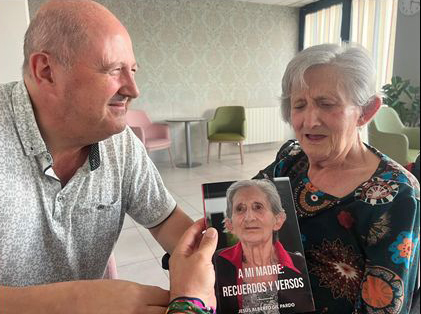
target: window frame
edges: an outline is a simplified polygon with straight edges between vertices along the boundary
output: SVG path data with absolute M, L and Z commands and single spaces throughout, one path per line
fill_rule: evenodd
M 319 0 L 321 1 L 314 2 L 300 8 L 299 13 L 299 32 L 298 49 L 299 51 L 303 50 L 304 44 L 305 20 L 306 15 L 325 9 L 338 4 L 342 4 L 342 12 L 341 35 L 341 40 L 346 42 L 350 40 L 351 22 L 351 18 L 352 0 Z

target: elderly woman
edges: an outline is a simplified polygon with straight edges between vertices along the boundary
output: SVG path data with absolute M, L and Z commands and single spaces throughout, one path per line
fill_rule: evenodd
M 257 178 L 286 176 L 290 177 L 317 313 L 408 313 L 417 277 L 417 268 L 419 261 L 419 185 L 415 178 L 401 166 L 374 148 L 362 141 L 360 131 L 373 117 L 381 105 L 381 100 L 375 90 L 375 70 L 372 62 L 362 48 L 349 46 L 322 45 L 309 48 L 299 53 L 289 64 L 283 77 L 281 106 L 284 120 L 290 123 L 295 132 L 297 140 L 290 141 L 281 147 L 274 162 L 258 174 Z
M 243 180 L 232 184 L 227 191 L 227 205 L 225 225 L 227 230 L 238 238 L 239 242 L 235 246 L 217 251 L 215 261 L 219 294 L 218 313 L 230 314 L 252 312 L 258 314 L 303 312 L 313 308 L 313 303 L 309 291 L 310 287 L 307 274 L 302 271 L 305 267 L 305 261 L 301 255 L 288 253 L 277 239 L 276 233 L 284 224 L 286 217 L 277 189 L 270 180 Z M 291 279 L 289 287 L 276 287 L 286 279 Z M 278 304 L 289 305 L 280 309 Z M 262 307 L 261 311 L 251 309 Z

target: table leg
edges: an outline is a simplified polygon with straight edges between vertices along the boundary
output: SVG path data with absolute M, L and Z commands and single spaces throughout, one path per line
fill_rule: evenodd
M 201 163 L 191 161 L 191 136 L 190 125 L 190 121 L 185 121 L 185 131 L 186 151 L 186 163 L 178 164 L 177 166 L 181 168 L 189 168 L 196 167 L 201 165 Z
M 187 167 L 191 167 L 192 166 L 191 157 L 191 144 L 190 127 L 190 123 L 191 122 L 187 121 L 185 123 L 185 135 L 186 147 L 186 151 Z

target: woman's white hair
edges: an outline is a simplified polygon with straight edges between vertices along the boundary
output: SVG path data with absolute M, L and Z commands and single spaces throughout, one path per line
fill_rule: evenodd
M 271 208 L 270 209 L 274 216 L 281 215 L 284 221 L 286 218 L 286 212 L 282 206 L 280 196 L 275 185 L 274 186 L 273 182 L 267 179 L 254 179 L 250 180 L 244 180 L 238 181 L 234 183 L 227 189 L 226 196 L 227 205 L 226 212 L 226 217 L 223 222 L 225 227 L 224 232 L 230 232 L 227 224 L 231 221 L 233 212 L 233 199 L 235 195 L 240 189 L 250 187 L 256 187 L 260 189 L 266 196 Z M 278 232 L 273 230 L 273 242 L 276 242 L 278 239 Z
M 376 70 L 367 50 L 358 45 L 349 43 L 342 46 L 334 44 L 324 44 L 310 47 L 298 53 L 289 63 L 284 74 L 282 81 L 282 85 L 281 108 L 284 121 L 291 123 L 291 93 L 293 88 L 303 88 L 307 87 L 304 77 L 305 72 L 311 67 L 321 65 L 330 65 L 336 67 L 342 78 L 342 84 L 346 89 L 354 104 L 362 107 L 366 106 L 377 96 L 376 89 Z
M 237 191 L 243 188 L 252 187 L 256 187 L 260 189 L 266 196 L 271 208 L 270 208 L 272 212 L 275 216 L 281 213 L 285 214 L 285 211 L 282 206 L 280 197 L 278 192 L 274 184 L 270 180 L 264 179 L 255 179 L 251 180 L 244 180 L 238 181 L 234 183 L 227 189 L 226 196 L 227 205 L 226 212 L 226 216 L 230 219 L 232 218 L 233 210 L 233 199 Z

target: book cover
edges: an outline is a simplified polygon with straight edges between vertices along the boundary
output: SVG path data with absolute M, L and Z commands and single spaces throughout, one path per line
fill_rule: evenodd
M 217 249 L 213 258 L 216 275 L 217 314 L 252 313 L 257 314 L 302 313 L 314 311 L 314 304 L 293 200 L 289 178 L 276 178 L 275 181 L 265 180 L 246 180 L 210 183 L 202 184 L 204 207 L 207 225 L 216 228 L 219 236 Z

